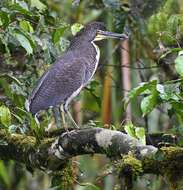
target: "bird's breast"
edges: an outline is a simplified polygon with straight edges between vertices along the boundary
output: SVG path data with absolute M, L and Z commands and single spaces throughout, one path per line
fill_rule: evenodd
M 90 59 L 88 66 L 87 64 L 88 69 L 87 70 L 89 71 L 89 75 L 91 75 L 87 78 L 89 78 L 87 83 L 91 80 L 97 69 L 99 61 L 100 55 L 100 51 L 97 45 L 93 42 L 91 42 L 94 49 L 93 50 L 93 51 L 90 56 L 91 56 Z

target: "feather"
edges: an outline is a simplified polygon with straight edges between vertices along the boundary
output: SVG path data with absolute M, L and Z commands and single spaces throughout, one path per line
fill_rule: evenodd
M 86 68 L 83 59 L 77 59 L 79 58 L 71 60 L 70 58 L 70 62 L 63 62 L 62 59 L 61 59 L 49 69 L 46 73 L 44 73 L 40 80 L 39 80 L 37 85 L 29 98 L 29 108 L 32 113 L 35 114 L 41 110 L 43 110 L 47 109 L 52 106 L 54 107 L 55 106 L 65 102 L 73 93 L 79 89 L 81 90 L 85 75 L 85 72 Z M 81 91 L 79 91 L 75 96 L 80 92 Z

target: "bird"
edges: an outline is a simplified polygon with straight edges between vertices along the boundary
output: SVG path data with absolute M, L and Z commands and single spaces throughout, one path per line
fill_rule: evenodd
M 54 64 L 49 67 L 47 71 L 45 71 L 38 81 L 37 84 L 29 96 L 26 102 L 26 107 L 28 111 L 35 115 L 42 110 L 46 110 L 51 107 L 62 106 L 62 119 L 65 126 L 65 119 L 63 114 L 67 114 L 75 127 L 79 127 L 76 123 L 72 117 L 71 113 L 69 111 L 68 107 L 71 101 L 79 94 L 82 89 L 88 85 L 96 71 L 99 61 L 100 55 L 100 51 L 98 47 L 95 42 L 103 39 L 112 38 L 117 38 L 121 40 L 124 40 L 128 38 L 127 34 L 120 34 L 107 31 L 105 26 L 103 22 L 99 22 L 95 21 L 88 24 L 83 27 L 70 41 L 70 45 L 65 53 L 56 60 Z

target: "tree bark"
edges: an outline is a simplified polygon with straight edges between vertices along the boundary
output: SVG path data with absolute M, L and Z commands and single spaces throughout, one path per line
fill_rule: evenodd
M 68 132 L 64 132 L 60 130 L 56 133 L 46 137 L 38 142 L 35 137 L 18 134 L 9 134 L 6 130 L 0 129 L 0 136 L 1 141 L 0 146 L 0 159 L 5 160 L 14 160 L 23 163 L 30 168 L 37 168 L 52 173 L 64 171 L 69 159 L 78 155 L 99 153 L 104 154 L 111 159 L 114 165 L 117 169 L 120 175 L 125 176 L 127 170 L 133 172 L 129 175 L 142 175 L 146 173 L 151 173 L 164 176 L 170 181 L 172 187 L 179 187 L 180 182 L 182 181 L 183 171 L 183 148 L 179 147 L 163 147 L 159 149 L 151 145 L 142 145 L 138 140 L 118 131 L 100 128 L 86 128 L 82 129 L 72 130 Z
M 139 141 L 121 132 L 100 128 L 83 128 L 85 129 L 74 130 L 67 132 L 59 132 L 53 137 L 47 137 L 42 140 L 39 143 L 34 136 L 27 136 L 19 134 L 9 134 L 4 130 L 0 130 L 0 136 L 1 140 L 0 149 L 0 159 L 12 159 L 26 164 L 34 168 L 54 170 L 59 170 L 61 165 L 66 163 L 68 159 L 78 155 L 99 153 L 101 154 L 105 154 L 109 157 L 119 157 L 123 154 L 128 154 L 129 151 L 133 152 L 139 158 L 146 156 L 152 155 L 158 150 L 155 147 L 147 145 L 148 146 L 141 145 Z

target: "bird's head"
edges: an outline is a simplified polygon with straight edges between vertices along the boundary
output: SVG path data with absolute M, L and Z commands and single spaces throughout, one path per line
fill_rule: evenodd
M 106 28 L 104 24 L 105 23 L 99 22 L 94 22 L 90 23 L 85 26 L 80 30 L 81 31 L 77 33 L 76 37 L 82 38 L 82 40 L 93 41 L 97 41 L 109 38 L 128 39 L 127 38 L 129 37 L 125 34 L 120 34 L 107 31 L 106 32 Z

